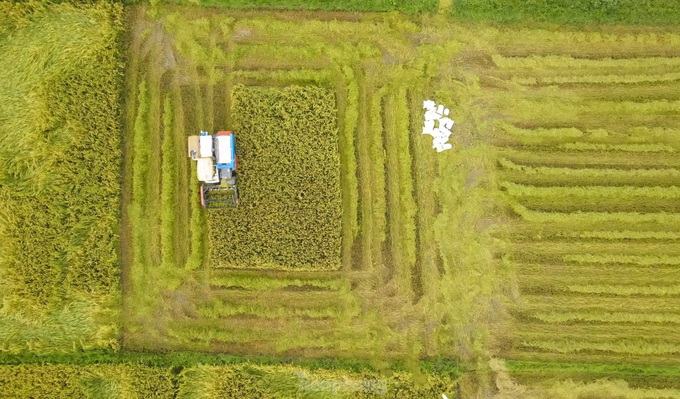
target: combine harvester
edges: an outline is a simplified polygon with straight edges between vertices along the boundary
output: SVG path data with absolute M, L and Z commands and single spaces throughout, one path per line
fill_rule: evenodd
M 214 135 L 209 135 L 206 131 L 201 131 L 200 135 L 188 136 L 188 155 L 192 160 L 197 161 L 197 173 L 198 179 L 201 183 L 200 193 L 202 206 L 206 208 L 233 208 L 237 206 L 239 200 L 236 179 L 237 160 L 235 150 L 235 135 L 230 131 L 221 131 Z

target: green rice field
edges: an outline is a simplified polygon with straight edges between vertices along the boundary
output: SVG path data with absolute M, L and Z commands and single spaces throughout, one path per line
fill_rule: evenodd
M 216 0 L 153 2 L 0 3 L 0 397 L 78 398 L 480 398 L 680 398 L 680 271 L 680 34 L 673 0 L 635 4 L 628 1 L 518 2 L 513 0 L 321 2 Z M 207 210 L 201 206 L 195 163 L 187 156 L 187 136 L 233 130 L 238 158 L 239 207 Z M 428 98 L 448 108 L 454 121 L 449 151 L 435 152 L 431 137 L 421 133 Z

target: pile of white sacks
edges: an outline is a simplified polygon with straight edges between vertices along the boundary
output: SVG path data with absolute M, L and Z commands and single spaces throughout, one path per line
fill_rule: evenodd
M 433 100 L 427 100 L 423 102 L 423 109 L 425 109 L 424 120 L 424 125 L 422 134 L 430 134 L 433 138 L 433 148 L 440 152 L 451 149 L 453 145 L 448 142 L 454 123 L 454 121 L 448 117 L 450 110 L 442 105 L 437 105 Z

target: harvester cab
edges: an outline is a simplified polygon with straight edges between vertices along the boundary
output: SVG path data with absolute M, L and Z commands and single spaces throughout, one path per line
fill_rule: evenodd
M 202 130 L 200 135 L 188 136 L 188 156 L 197 163 L 197 178 L 201 183 L 200 191 L 201 205 L 206 208 L 235 208 L 238 204 L 238 193 L 236 179 L 237 160 L 235 150 L 235 135 L 230 131 L 221 131 L 213 136 Z

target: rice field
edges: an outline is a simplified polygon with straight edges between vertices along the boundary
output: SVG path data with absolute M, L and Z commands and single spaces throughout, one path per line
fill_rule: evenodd
M 680 36 L 668 35 L 665 39 L 643 33 L 611 37 L 608 45 L 598 43 L 598 34 L 561 36 L 564 41 L 558 48 L 546 37 L 536 36 L 531 46 L 544 46 L 542 52 L 499 48 L 480 72 L 492 119 L 489 124 L 497 156 L 496 185 L 503 196 L 505 226 L 496 233 L 503 243 L 502 262 L 512 272 L 515 295 L 509 310 L 511 316 L 500 357 L 507 358 L 511 373 L 519 382 L 545 390 L 541 395 L 555 395 L 569 383 L 555 384 L 556 379 L 579 381 L 589 389 L 620 393 L 624 397 L 653 396 L 678 397 L 677 384 L 661 376 L 665 367 L 674 368 L 680 346 L 677 330 L 678 262 L 679 202 L 674 198 L 678 189 L 676 154 L 680 149 L 677 133 L 677 98 L 665 89 L 676 84 L 674 52 Z M 656 366 L 658 370 L 650 375 L 593 373 L 589 370 L 608 365 Z M 597 378 L 621 379 L 625 385 L 594 388 L 592 381 Z M 629 38 L 646 41 L 646 48 L 619 48 L 616 44 Z M 569 371 L 566 365 L 585 363 L 579 372 Z M 575 51 L 579 43 L 590 43 L 581 55 Z M 583 389 L 575 385 L 572 394 Z M 663 392 L 652 388 L 673 388 Z
M 163 232 L 163 218 L 151 210 L 130 230 L 140 235 L 140 250 L 133 250 L 128 308 L 132 310 L 125 336 L 127 347 L 310 357 L 357 357 L 390 361 L 452 355 L 477 370 L 489 354 L 505 360 L 509 375 L 534 388 L 559 375 L 551 365 L 571 362 L 599 367 L 613 364 L 670 367 L 679 350 L 675 326 L 679 249 L 677 133 L 678 99 L 668 87 L 674 85 L 680 37 L 666 32 L 643 31 L 630 33 L 603 30 L 582 35 L 567 29 L 554 31 L 461 26 L 444 28 L 412 18 L 322 13 L 312 20 L 295 13 L 209 13 L 199 9 L 166 7 L 150 17 L 141 10 L 132 18 L 136 34 L 130 49 L 129 97 L 140 101 L 128 105 L 128 126 L 161 126 L 164 119 L 175 144 L 204 126 L 213 130 L 246 123 L 234 114 L 235 90 L 316 86 L 334 92 L 342 210 L 340 264 L 336 270 L 263 270 L 254 264 L 218 265 L 211 257 L 220 241 L 207 240 L 210 213 L 199 210 L 191 171 L 184 161 L 176 177 L 166 178 L 141 171 L 153 186 L 172 191 L 177 202 Z M 419 134 L 422 117 L 421 101 L 429 96 L 451 106 L 457 120 L 453 151 L 437 156 Z M 137 129 L 128 142 L 132 167 L 132 209 L 161 199 L 150 194 L 139 202 L 134 196 L 134 148 L 165 171 L 164 133 L 137 145 Z M 676 387 L 652 372 L 646 377 L 612 374 L 611 379 L 623 379 L 630 389 Z M 531 361 L 542 361 L 550 372 L 522 369 Z M 590 383 L 587 370 L 574 374 L 584 384 Z M 172 117 L 167 116 L 162 101 L 171 102 Z M 144 285 L 154 275 L 154 287 Z
M 456 333 L 471 324 L 483 325 L 494 321 L 473 319 L 475 307 L 489 306 L 489 295 L 465 296 L 465 288 L 452 284 L 458 256 L 474 256 L 474 246 L 461 251 L 438 247 L 448 236 L 443 218 L 460 219 L 452 209 L 442 210 L 444 195 L 432 195 L 432 188 L 443 174 L 467 175 L 471 168 L 481 169 L 479 161 L 457 169 L 452 157 L 436 158 L 427 141 L 410 133 L 421 126 L 421 101 L 430 92 L 433 78 L 446 71 L 427 60 L 437 56 L 437 49 L 424 49 L 420 63 L 431 69 L 427 77 L 413 61 L 420 51 L 410 37 L 417 29 L 435 38 L 436 30 L 427 30 L 406 16 L 388 20 L 381 16 L 326 13 L 310 19 L 302 12 L 210 12 L 199 8 L 164 7 L 152 16 L 142 7 L 130 19 L 135 34 L 130 45 L 127 81 L 127 122 L 124 226 L 130 233 L 124 252 L 125 279 L 125 347 L 137 350 L 192 350 L 221 353 L 354 358 L 408 362 L 424 358 L 462 353 L 470 360 L 482 351 L 482 330 L 457 338 Z M 186 136 L 198 132 L 234 129 L 241 156 L 278 151 L 275 139 L 238 143 L 238 125 L 243 127 L 243 135 L 291 128 L 291 122 L 282 117 L 285 105 L 271 103 L 276 112 L 250 111 L 241 104 L 250 104 L 249 93 L 281 96 L 303 92 L 304 88 L 318 87 L 331 95 L 333 115 L 324 128 L 337 157 L 309 158 L 311 162 L 326 162 L 339 176 L 341 211 L 337 264 L 319 268 L 293 268 L 243 257 L 237 245 L 253 245 L 269 235 L 295 236 L 295 211 L 288 205 L 276 205 L 284 214 L 271 216 L 261 210 L 259 216 L 237 218 L 200 209 L 193 168 L 182 149 Z M 260 190 L 281 172 L 256 166 L 256 159 L 242 159 L 244 190 L 249 187 L 247 179 L 264 182 L 250 189 Z M 243 212 L 273 199 L 243 192 Z M 468 101 L 465 91 L 456 94 L 447 86 L 440 88 L 443 99 Z M 284 244 L 290 254 L 306 254 L 306 243 Z M 311 181 L 292 174 L 280 178 L 303 187 Z M 271 218 L 278 224 L 252 231 L 261 218 Z M 460 245 L 491 238 L 470 233 Z M 471 209 L 483 192 L 462 200 Z M 231 243 L 227 240 L 240 229 L 246 234 Z M 475 273 L 476 265 L 464 266 L 464 273 Z M 323 201 L 331 205 L 332 193 L 326 192 Z M 466 311 L 448 305 L 457 300 Z M 303 158 L 308 156 L 306 147 L 299 147 Z M 259 114 L 267 123 L 255 124 Z
M 208 221 L 210 256 L 210 266 L 214 268 L 309 269 L 333 270 L 340 267 L 341 200 L 334 92 L 330 90 L 311 86 L 293 86 L 282 89 L 249 88 L 238 86 L 231 91 L 232 112 L 235 116 L 232 129 L 237 132 L 238 151 L 241 161 L 238 168 L 239 201 L 242 205 L 228 212 L 210 211 Z
M 50 7 L 2 2 L 0 6 L 0 142 L 0 345 L 0 355 L 12 355 L 28 352 L 46 354 L 84 350 L 118 348 L 117 336 L 119 329 L 120 271 L 117 253 L 120 191 L 119 178 L 121 126 L 119 122 L 122 58 L 116 47 L 122 32 L 122 6 L 112 4 L 90 4 L 82 7 L 66 4 Z M 64 24 L 72 27 L 71 31 L 63 32 Z
M 0 397 L 20 392 L 29 396 L 213 398 L 250 397 L 404 397 L 495 398 L 680 397 L 680 333 L 680 271 L 680 83 L 680 30 L 671 26 L 512 26 L 447 20 L 446 11 L 468 7 L 467 19 L 500 11 L 471 0 L 308 4 L 327 11 L 251 10 L 239 1 L 205 0 L 198 5 L 233 5 L 235 9 L 186 6 L 182 1 L 126 7 L 101 3 L 80 5 L 0 4 L 0 54 L 24 53 L 17 60 L 2 58 L 0 125 Z M 204 210 L 200 204 L 194 164 L 186 156 L 186 137 L 202 131 L 234 130 L 237 138 L 242 201 L 238 210 Z M 450 151 L 437 154 L 421 131 L 426 98 L 447 106 L 455 120 Z M 594 21 L 669 21 L 659 13 L 633 18 L 626 1 L 590 18 Z M 432 11 L 438 6 L 440 14 L 346 13 L 334 9 Z M 36 39 L 65 23 L 75 28 L 47 43 Z M 258 5 L 289 8 L 295 2 L 267 0 Z M 521 7 L 498 21 L 512 20 L 528 10 Z M 590 2 L 577 2 L 570 12 L 578 12 Z M 541 19 L 562 21 L 548 12 Z
M 243 398 L 272 397 L 301 398 L 345 398 L 350 395 L 366 399 L 397 395 L 407 395 L 411 397 L 425 397 L 455 389 L 455 381 L 446 376 L 431 376 L 425 381 L 415 381 L 412 375 L 403 371 L 394 373 L 388 377 L 370 370 L 357 370 L 353 371 L 319 368 L 312 371 L 303 367 L 285 364 L 273 365 L 259 365 L 244 363 L 225 365 L 213 365 L 201 364 L 171 369 L 157 365 L 151 366 L 131 362 L 115 364 L 95 364 L 81 365 L 59 364 L 44 365 L 40 364 L 0 365 L 0 396 L 13 398 L 19 391 L 23 397 L 80 398 L 179 398 L 183 399 L 204 398 Z

